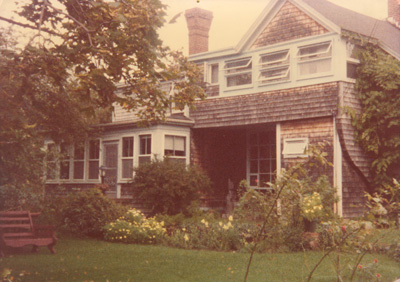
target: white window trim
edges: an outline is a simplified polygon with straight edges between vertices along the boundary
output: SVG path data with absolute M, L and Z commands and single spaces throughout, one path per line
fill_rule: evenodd
M 319 78 L 332 75 L 334 70 L 333 60 L 334 56 L 333 51 L 334 50 L 333 45 L 333 41 L 331 40 L 329 41 L 324 41 L 306 45 L 301 45 L 297 46 L 296 67 L 297 80 L 310 79 L 315 78 Z M 313 74 L 300 75 L 300 65 L 312 62 L 327 60 L 329 59 L 331 62 L 331 66 L 329 71 L 322 72 L 318 72 Z M 326 51 L 311 54 L 303 55 L 299 55 L 301 49 L 304 48 L 326 44 L 329 43 L 328 47 L 327 47 Z M 331 55 L 326 57 L 318 58 L 312 58 L 308 60 L 301 61 L 301 57 L 302 58 L 319 55 L 322 54 L 326 54 L 328 53 L 331 52 Z
M 206 66 L 206 82 L 211 86 L 219 85 L 219 79 L 220 81 L 219 75 L 220 73 L 219 64 L 220 66 L 219 62 L 214 62 L 216 63 L 208 63 Z M 213 66 L 217 66 L 218 67 L 217 78 L 218 81 L 213 83 L 212 80 L 212 68 Z
M 99 171 L 98 178 L 94 178 L 90 179 L 89 177 L 90 161 L 93 161 L 98 160 L 99 164 L 99 168 L 102 164 L 102 153 L 101 155 L 102 147 L 102 141 L 99 137 L 98 139 L 90 139 L 86 142 L 87 144 L 86 148 L 84 149 L 87 151 L 85 157 L 86 157 L 85 160 L 86 165 L 85 166 L 86 173 L 85 174 L 85 182 L 92 183 L 99 183 L 101 180 L 100 173 Z M 93 141 L 97 141 L 95 140 L 99 141 L 99 159 L 90 159 L 90 142 Z
M 224 62 L 224 66 L 229 63 L 237 61 L 241 61 L 248 60 L 247 64 L 242 66 L 226 68 L 225 66 L 223 70 L 222 70 L 224 74 L 225 79 L 224 84 L 225 91 L 235 90 L 247 88 L 252 88 L 254 87 L 254 83 L 253 76 L 254 67 L 236 72 L 232 73 L 227 73 L 227 71 L 238 69 L 246 68 L 250 66 L 251 63 L 252 65 L 253 57 L 251 56 L 246 56 L 240 58 L 225 60 Z M 228 86 L 228 78 L 240 75 L 244 75 L 242 74 L 250 74 L 251 76 L 251 83 L 244 84 L 231 86 Z
M 90 160 L 95 160 L 93 159 L 89 159 L 89 142 L 93 140 L 99 140 L 99 166 L 101 166 L 102 161 L 102 155 L 101 151 L 102 145 L 102 141 L 99 137 L 98 139 L 90 139 L 84 142 L 84 159 L 77 160 L 80 162 L 83 162 L 83 179 L 74 179 L 74 164 L 75 166 L 74 151 L 75 145 L 69 145 L 70 154 L 69 159 L 64 161 L 69 163 L 69 179 L 60 179 L 60 170 L 61 166 L 60 165 L 63 160 L 58 156 L 54 162 L 56 166 L 55 177 L 54 179 L 47 179 L 47 172 L 45 169 L 44 173 L 46 181 L 45 182 L 49 184 L 58 183 L 100 183 L 100 176 L 96 179 L 89 179 L 89 164 Z M 58 153 L 60 152 L 60 145 L 52 141 L 46 141 L 45 144 L 46 151 L 49 144 L 54 144 Z
M 283 141 L 283 149 L 282 154 L 284 157 L 285 158 L 301 158 L 308 157 L 308 155 L 307 153 L 309 141 L 307 137 L 303 138 L 285 138 Z M 289 148 L 289 144 L 295 144 L 297 143 L 302 144 L 301 148 L 302 147 L 304 148 L 304 152 L 303 153 L 299 151 L 292 153 L 294 152 L 288 152 Z
M 118 159 L 120 170 L 119 168 L 118 179 L 119 177 L 118 181 L 124 181 L 124 182 L 133 178 L 134 174 L 133 170 L 132 173 L 131 177 L 125 178 L 123 176 L 123 160 L 132 160 L 132 167 L 134 170 L 135 166 L 135 161 L 136 155 L 135 144 L 137 141 L 134 135 L 122 135 L 119 141 L 120 146 L 119 147 L 120 156 Z M 133 138 L 133 145 L 132 152 L 133 156 L 131 157 L 124 157 L 123 154 L 123 146 L 124 146 L 123 142 L 124 138 Z
M 163 136 L 163 156 L 166 157 L 174 159 L 183 159 L 185 160 L 185 164 L 187 164 L 188 156 L 188 151 L 189 153 L 188 146 L 188 137 L 187 135 L 177 134 L 166 132 Z M 166 155 L 165 152 L 165 146 L 166 148 L 165 141 L 167 136 L 176 137 L 180 137 L 184 138 L 185 154 L 185 156 L 174 156 Z

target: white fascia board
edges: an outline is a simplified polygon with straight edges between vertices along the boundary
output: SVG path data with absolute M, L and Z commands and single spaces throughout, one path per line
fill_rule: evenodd
M 394 57 L 398 60 L 400 61 L 400 54 L 399 54 L 389 47 L 384 43 L 381 41 L 379 41 L 379 46 L 385 51 Z
M 193 62 L 200 61 L 207 61 L 207 60 L 216 58 L 221 57 L 229 56 L 234 55 L 238 53 L 235 48 L 231 47 L 228 48 L 220 49 L 213 51 L 206 52 L 189 55 L 189 61 Z
M 271 0 L 256 20 L 242 38 L 236 46 L 236 50 L 240 52 L 247 48 L 255 39 L 265 28 L 273 17 L 278 12 L 280 7 L 283 6 L 284 0 Z
M 272 0 L 263 11 L 236 47 L 239 53 L 241 52 L 249 47 L 259 35 L 263 31 L 278 12 L 285 2 L 284 0 Z M 341 28 L 323 16 L 318 12 L 314 9 L 309 6 L 301 0 L 287 0 L 291 3 L 297 7 L 309 16 L 314 20 L 319 23 L 331 32 L 341 34 Z

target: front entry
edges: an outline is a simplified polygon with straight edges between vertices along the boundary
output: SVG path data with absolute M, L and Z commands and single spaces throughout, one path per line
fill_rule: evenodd
M 118 141 L 107 141 L 103 143 L 103 164 L 106 168 L 106 171 L 104 179 L 104 184 L 107 184 L 109 187 L 107 194 L 112 197 L 117 197 L 117 190 L 118 168 Z

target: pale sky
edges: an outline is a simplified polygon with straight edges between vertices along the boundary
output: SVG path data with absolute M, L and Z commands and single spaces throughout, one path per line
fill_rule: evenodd
M 166 45 L 175 50 L 182 50 L 186 56 L 188 53 L 188 32 L 184 15 L 184 11 L 191 8 L 196 7 L 212 11 L 213 13 L 213 20 L 210 31 L 209 46 L 209 50 L 215 50 L 235 46 L 240 40 L 267 5 L 270 0 L 162 0 L 162 2 L 168 6 L 166 20 L 168 21 L 182 11 L 181 15 L 174 24 L 166 24 L 160 31 L 160 36 Z M 387 0 L 328 0 L 338 5 L 378 19 L 385 19 L 387 16 Z M 0 0 L 0 16 L 11 18 L 16 1 L 10 0 Z M 4 22 L 0 21 L 0 26 L 5 26 Z M 22 3 L 28 0 L 21 0 Z

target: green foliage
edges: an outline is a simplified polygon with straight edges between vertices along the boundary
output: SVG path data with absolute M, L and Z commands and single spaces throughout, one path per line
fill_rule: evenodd
M 163 239 L 166 232 L 163 222 L 159 222 L 153 218 L 146 218 L 144 214 L 134 209 L 130 209 L 122 218 L 120 218 L 108 224 L 104 228 L 104 238 L 109 241 L 115 242 L 132 243 L 147 244 L 151 244 L 160 243 Z
M 382 50 L 377 44 L 358 38 L 350 38 L 354 41 L 362 48 L 359 54 L 360 64 L 357 70 L 357 77 L 356 88 L 359 92 L 362 105 L 362 112 L 358 115 L 352 110 L 353 124 L 357 131 L 357 140 L 362 147 L 371 157 L 374 160 L 371 165 L 375 184 L 379 186 L 390 183 L 393 178 L 400 178 L 400 97 L 400 62 Z
M 231 215 L 227 220 L 225 219 L 209 217 L 205 217 L 200 220 L 190 220 L 183 223 L 180 228 L 176 228 L 166 239 L 166 243 L 171 246 L 189 249 L 206 249 L 224 251 L 234 251 L 244 249 L 252 239 L 251 235 L 256 229 L 256 224 L 243 224 L 234 220 Z
M 64 229 L 78 236 L 89 236 L 101 238 L 103 237 L 103 227 L 107 224 L 122 216 L 125 212 L 126 208 L 118 204 L 114 201 L 104 195 L 100 190 L 94 188 L 84 191 L 70 194 L 64 198 L 59 198 L 57 202 L 59 206 L 54 208 L 59 210 L 55 211 L 57 219 Z
M 164 213 L 172 215 L 177 214 L 181 212 L 188 213 L 191 205 L 194 201 L 198 200 L 202 193 L 206 193 L 210 188 L 210 182 L 207 176 L 197 168 L 193 166 L 188 167 L 182 163 L 167 159 L 161 160 L 156 159 L 150 163 L 141 165 L 135 169 L 135 177 L 132 182 L 132 187 L 134 194 L 138 196 L 140 200 L 150 208 L 152 214 Z
M 135 112 L 142 121 L 147 124 L 153 121 L 163 121 L 171 102 L 175 102 L 181 106 L 189 105 L 197 98 L 204 98 L 205 94 L 201 86 L 198 67 L 190 62 L 179 52 L 172 52 L 161 44 L 157 31 L 164 24 L 165 7 L 159 0 L 149 1 L 130 0 L 113 2 L 104 0 L 92 1 L 58 0 L 60 1 L 30 1 L 22 3 L 18 13 L 23 19 L 20 25 L 24 27 L 30 26 L 30 32 L 24 32 L 26 46 L 17 45 L 12 31 L 0 30 L 0 185 L 12 185 L 19 189 L 30 189 L 34 192 L 42 188 L 43 153 L 40 149 L 45 138 L 49 138 L 58 143 L 64 142 L 68 144 L 77 143 L 96 133 L 91 125 L 101 122 L 109 122 L 113 103 L 119 103 L 126 110 Z M 159 81 L 176 81 L 176 95 L 172 97 L 160 90 Z M 116 94 L 118 83 L 123 83 L 124 87 Z
M 32 192 L 32 187 L 28 187 L 24 186 L 18 188 L 12 185 L 4 185 L 0 187 L 0 211 L 17 210 L 23 210 L 36 211 L 40 210 L 43 200 L 43 193 L 38 190 L 36 194 Z
M 368 211 L 366 217 L 370 220 L 375 222 L 378 226 L 385 227 L 398 225 L 396 226 L 400 227 L 400 186 L 399 182 L 395 179 L 393 179 L 393 183 L 391 185 L 387 184 L 383 185 L 379 190 L 373 194 L 366 193 Z

